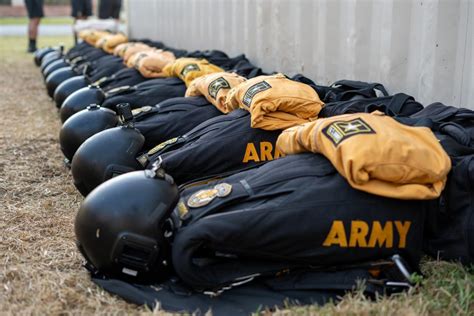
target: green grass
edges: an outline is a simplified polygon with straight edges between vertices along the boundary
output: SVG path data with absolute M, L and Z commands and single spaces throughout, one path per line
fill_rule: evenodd
M 44 17 L 46 18 L 41 19 L 41 24 L 46 25 L 51 25 L 72 24 L 73 22 L 73 18 L 71 17 Z M 26 17 L 3 17 L 1 18 L 0 19 L 0 25 L 24 25 L 28 23 L 28 18 Z
M 4 61 L 8 61 L 13 63 L 20 64 L 24 62 L 28 62 L 33 60 L 33 55 L 26 52 L 27 44 L 27 38 L 22 36 L 8 36 L 6 37 L 0 37 L 0 60 Z M 41 36 L 40 34 L 37 44 L 38 48 L 41 48 L 49 46 L 55 46 L 61 44 L 67 49 L 73 46 L 73 36 Z

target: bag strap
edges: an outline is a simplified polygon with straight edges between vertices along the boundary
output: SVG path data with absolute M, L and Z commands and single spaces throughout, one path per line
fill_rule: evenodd
M 403 107 L 409 99 L 410 100 L 414 100 L 413 97 L 403 93 L 398 93 L 394 95 L 393 96 L 388 106 L 388 109 L 393 112 L 394 115 L 398 115 L 400 114 Z

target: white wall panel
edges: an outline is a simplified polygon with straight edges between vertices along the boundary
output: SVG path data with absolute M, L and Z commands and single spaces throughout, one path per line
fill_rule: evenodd
M 382 82 L 392 93 L 404 92 L 412 95 L 425 104 L 438 101 L 451 105 L 474 108 L 474 0 L 241 0 L 128 0 L 128 18 L 130 35 L 137 38 L 150 38 L 164 41 L 168 45 L 189 50 L 204 49 L 220 49 L 231 55 L 245 53 L 252 62 L 267 71 L 280 71 L 290 75 L 300 72 L 321 84 L 328 84 L 342 78 Z

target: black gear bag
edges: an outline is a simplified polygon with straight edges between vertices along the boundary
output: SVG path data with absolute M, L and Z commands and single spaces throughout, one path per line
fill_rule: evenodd
M 184 97 L 186 90 L 186 85 L 178 78 L 171 77 L 165 78 L 150 79 L 133 86 L 123 86 L 109 90 L 105 94 L 105 99 L 101 106 L 114 110 L 117 104 L 125 103 L 129 103 L 132 109 L 140 108 L 140 107 L 158 104 L 162 101 L 172 98 L 179 97 Z
M 223 115 L 215 106 L 211 104 L 203 97 L 177 97 L 161 102 L 155 106 L 146 106 L 135 110 L 134 116 L 135 122 L 134 127 L 140 131 L 145 138 L 143 150 L 145 151 L 169 139 L 182 135 L 203 122 L 214 117 Z
M 161 165 L 175 180 L 179 184 L 224 173 L 233 173 L 268 162 L 281 156 L 280 152 L 276 148 L 276 141 L 281 131 L 269 131 L 251 128 L 249 111 L 238 109 L 226 115 L 220 115 L 204 122 L 182 136 L 170 139 L 141 155 L 137 159 L 144 166 L 150 167 L 156 160 L 161 160 Z
M 426 252 L 436 258 L 459 261 L 466 265 L 472 265 L 474 261 L 474 111 L 468 109 L 449 106 L 439 103 L 434 103 L 409 118 L 401 121 L 413 125 L 423 125 L 431 128 L 450 157 L 452 164 L 452 168 L 449 174 L 446 186 L 439 199 L 435 200 L 430 204 L 432 216 L 428 217 L 424 248 Z
M 198 290 L 217 289 L 252 276 L 273 274 L 286 269 L 298 269 L 310 266 L 322 270 L 332 267 L 349 265 L 387 258 L 395 254 L 401 254 L 412 267 L 417 267 L 421 254 L 423 228 L 426 212 L 426 201 L 397 200 L 368 194 L 352 188 L 324 156 L 308 153 L 285 157 L 215 182 L 199 186 L 194 184 L 183 190 L 174 214 L 176 230 L 172 244 L 172 260 L 176 273 L 185 283 Z

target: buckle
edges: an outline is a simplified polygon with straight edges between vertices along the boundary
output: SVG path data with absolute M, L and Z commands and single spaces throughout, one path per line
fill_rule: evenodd
M 243 285 L 252 281 L 257 277 L 261 275 L 259 273 L 255 273 L 247 276 L 240 277 L 235 279 L 234 282 L 213 291 L 203 291 L 203 294 L 207 295 L 211 297 L 215 297 L 218 296 L 224 292 L 224 291 L 229 290 L 237 286 Z
M 121 103 L 117 105 L 116 106 L 116 111 L 119 118 L 123 126 L 133 127 L 134 120 L 134 116 L 133 114 L 129 103 Z

